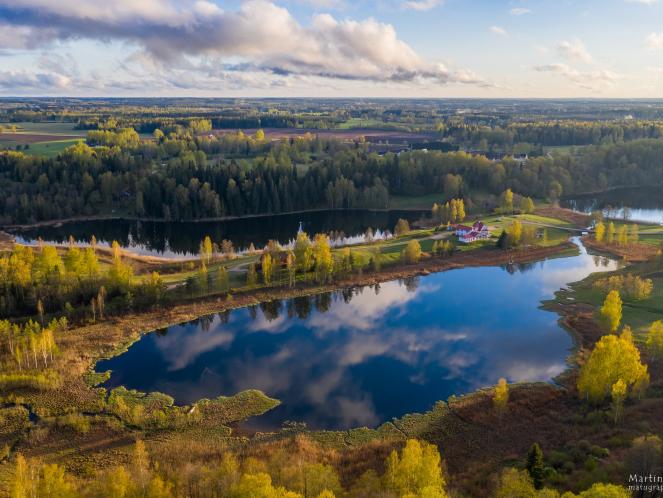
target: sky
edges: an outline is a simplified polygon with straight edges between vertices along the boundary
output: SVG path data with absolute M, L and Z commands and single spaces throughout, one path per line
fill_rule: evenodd
M 580 98 L 663 98 L 663 0 L 0 0 L 0 96 L 178 96 L 241 97 Z

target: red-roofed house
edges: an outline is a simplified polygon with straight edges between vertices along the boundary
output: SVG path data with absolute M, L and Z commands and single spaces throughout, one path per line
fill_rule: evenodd
M 487 226 L 483 223 L 478 221 L 474 223 L 472 227 L 468 227 L 463 225 L 457 225 L 456 232 L 457 237 L 458 235 L 460 243 L 469 243 L 474 242 L 478 240 L 484 240 L 490 238 L 490 233 Z

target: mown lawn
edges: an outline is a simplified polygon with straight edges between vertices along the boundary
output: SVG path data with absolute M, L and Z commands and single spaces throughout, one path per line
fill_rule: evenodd
M 64 140 L 41 142 L 30 144 L 29 148 L 22 150 L 25 154 L 34 155 L 39 155 L 49 157 L 54 157 L 63 152 L 67 148 L 81 141 L 80 139 L 70 139 L 68 140 Z

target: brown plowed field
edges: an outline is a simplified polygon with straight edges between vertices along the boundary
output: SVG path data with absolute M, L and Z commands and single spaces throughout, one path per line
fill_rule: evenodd
M 22 144 L 28 144 L 41 142 L 58 141 L 77 139 L 83 138 L 83 137 L 72 135 L 35 134 L 28 133 L 0 133 L 0 141 L 10 141 Z

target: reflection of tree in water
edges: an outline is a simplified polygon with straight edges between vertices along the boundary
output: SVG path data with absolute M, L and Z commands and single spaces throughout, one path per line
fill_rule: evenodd
M 214 319 L 214 315 L 208 315 L 201 317 L 198 321 L 202 330 L 208 332 L 211 328 Z
M 300 319 L 303 320 L 307 319 L 310 316 L 312 309 L 311 299 L 307 296 L 303 296 L 301 297 L 297 297 L 289 301 L 287 306 L 288 310 L 288 316 L 291 317 L 295 315 Z
M 283 305 L 281 300 L 274 300 L 272 301 L 264 302 L 259 305 L 266 319 L 271 322 L 278 319 L 281 310 Z
M 532 270 L 536 268 L 536 267 L 539 262 L 525 262 L 521 263 L 511 263 L 499 266 L 504 270 L 511 275 L 515 274 L 517 272 L 521 273 L 525 273 Z
M 417 276 L 411 276 L 413 277 L 408 277 L 398 281 L 400 284 L 405 286 L 406 290 L 411 293 L 416 291 L 418 289 L 419 285 L 419 277 Z
M 230 315 L 230 310 L 226 310 L 221 312 L 217 313 L 220 323 L 225 324 L 229 323 Z
M 322 294 L 317 294 L 314 299 L 315 299 L 315 303 L 316 309 L 320 312 L 324 313 L 330 310 L 332 302 L 332 293 L 324 293 Z

